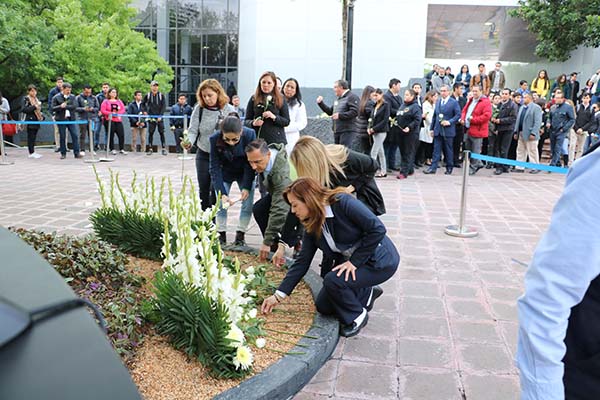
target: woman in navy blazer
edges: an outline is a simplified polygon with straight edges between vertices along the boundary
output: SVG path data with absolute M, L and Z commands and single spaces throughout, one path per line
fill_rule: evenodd
M 240 199 L 242 202 L 234 246 L 245 246 L 245 233 L 252 217 L 254 182 L 255 173 L 248 162 L 245 147 L 256 138 L 254 130 L 242 126 L 242 123 L 236 113 L 231 113 L 221 122 L 221 129 L 209 137 L 210 147 L 210 158 L 209 171 L 216 194 L 221 196 L 221 207 L 217 214 L 216 218 L 221 244 L 226 244 L 227 215 L 227 209 L 230 204 L 229 194 L 233 182 L 237 182 L 241 195 Z
M 291 211 L 299 218 L 306 230 L 301 252 L 290 268 L 275 294 L 265 299 L 261 308 L 262 313 L 269 313 L 279 303 L 289 296 L 308 270 L 317 249 L 321 249 L 325 256 L 336 259 L 335 267 L 322 268 L 323 287 L 316 300 L 317 309 L 321 314 L 336 315 L 341 322 L 340 335 L 347 337 L 355 336 L 368 322 L 368 312 L 372 309 L 374 300 L 382 294 L 382 290 L 377 286 L 393 276 L 399 265 L 400 257 L 393 243 L 386 235 L 386 229 L 382 222 L 361 202 L 341 188 L 332 190 L 324 188 L 320 183 L 311 178 L 299 178 L 284 191 L 284 197 L 291 207 Z

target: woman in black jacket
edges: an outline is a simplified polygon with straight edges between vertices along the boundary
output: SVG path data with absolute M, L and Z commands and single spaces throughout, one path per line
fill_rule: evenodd
M 416 146 L 419 139 L 419 134 L 422 117 L 422 113 L 421 108 L 416 101 L 416 93 L 411 89 L 407 89 L 404 94 L 404 102 L 402 106 L 398 111 L 396 118 L 396 122 L 401 130 L 400 137 L 401 169 L 396 179 L 405 179 L 414 173 L 414 165 Z
M 284 128 L 290 124 L 289 109 L 280 91 L 276 89 L 276 77 L 273 72 L 267 71 L 261 75 L 255 93 L 250 99 L 247 106 L 244 124 L 249 127 L 255 130 L 257 138 L 262 138 L 269 144 L 276 143 L 287 144 Z
M 359 104 L 358 116 L 355 121 L 355 128 L 357 136 L 359 139 L 360 147 L 359 151 L 367 155 L 370 155 L 372 144 L 371 136 L 367 133 L 368 121 L 375 103 L 371 98 L 376 89 L 371 86 L 367 85 L 363 90 Z
M 37 88 L 33 85 L 28 85 L 28 95 L 23 98 L 23 108 L 22 110 L 25 115 L 25 120 L 38 122 L 44 119 L 44 118 L 41 112 L 41 103 L 37 97 Z M 27 124 L 27 141 L 29 154 L 29 158 L 37 159 L 42 157 L 40 154 L 36 153 L 34 148 L 37 134 L 41 126 L 37 124 Z
M 376 103 L 371 113 L 371 115 L 368 121 L 368 127 L 367 131 L 373 139 L 373 145 L 371 151 L 371 158 L 379 160 L 380 170 L 374 177 L 387 177 L 387 168 L 384 148 L 383 144 L 387 135 L 389 128 L 390 106 L 383 100 L 383 92 L 381 89 L 377 89 L 374 95 L 374 99 Z

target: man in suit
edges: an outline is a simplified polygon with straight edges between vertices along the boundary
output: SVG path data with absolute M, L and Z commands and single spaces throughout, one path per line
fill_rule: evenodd
M 356 128 L 354 128 L 355 120 L 358 114 L 358 109 L 360 100 L 359 97 L 351 92 L 347 81 L 343 80 L 339 80 L 334 83 L 333 89 L 337 98 L 332 107 L 327 106 L 323 101 L 323 96 L 318 96 L 317 101 L 318 105 L 326 114 L 331 116 L 333 120 L 333 125 L 334 139 L 336 144 L 342 144 L 351 150 Z
M 494 143 L 494 154 L 501 158 L 507 158 L 510 145 L 512 140 L 515 123 L 517 118 L 518 108 L 516 104 L 511 99 L 511 90 L 506 88 L 501 91 L 501 102 L 499 108 L 499 112 L 497 118 L 492 118 L 492 122 L 496 125 L 497 133 L 496 141 Z M 497 164 L 496 167 L 495 174 L 498 175 L 509 171 L 509 167 L 504 164 Z
M 396 154 L 398 150 L 399 142 L 399 137 L 401 134 L 399 126 L 392 124 L 384 141 L 384 149 L 387 165 L 389 170 L 397 170 L 396 163 Z M 385 101 L 390 107 L 390 117 L 394 119 L 402 104 L 402 99 L 399 95 L 401 88 L 401 81 L 393 77 L 389 82 L 389 89 L 383 96 Z M 382 171 L 384 174 L 388 171 Z
M 565 102 L 565 94 L 557 89 L 554 96 L 555 104 L 551 109 L 549 119 L 546 124 L 546 128 L 549 129 L 550 134 L 552 159 L 550 165 L 555 166 L 560 166 L 563 143 L 566 136 L 574 125 L 575 121 L 574 111 L 573 107 Z
M 430 128 L 434 137 L 434 147 L 432 163 L 430 167 L 422 172 L 426 174 L 435 174 L 441 158 L 442 148 L 446 161 L 446 175 L 451 175 L 454 164 L 453 143 L 455 135 L 455 124 L 460 120 L 461 111 L 458 103 L 450 94 L 449 86 L 443 85 L 440 89 L 441 95 L 436 104 Z
M 481 154 L 483 139 L 488 137 L 489 129 L 489 124 L 492 114 L 492 108 L 491 103 L 488 97 L 483 95 L 482 90 L 479 86 L 474 86 L 471 90 L 472 96 L 468 101 L 465 107 L 462 111 L 461 120 L 464 124 L 467 131 L 466 148 L 470 150 L 473 154 Z M 471 170 L 469 172 L 470 176 L 474 174 L 483 167 L 481 160 L 473 159 L 470 166 Z
M 464 141 L 464 126 L 461 124 L 456 124 L 455 129 L 455 136 L 453 142 L 454 166 L 458 168 L 462 168 L 461 161 L 462 163 L 461 154 L 461 147 Z M 463 96 L 463 86 L 459 81 L 453 85 L 453 93 L 452 97 L 458 102 L 461 113 L 468 100 Z
M 538 148 L 537 146 L 540 135 L 540 129 L 542 125 L 542 110 L 540 106 L 533 102 L 531 93 L 525 93 L 524 96 L 523 106 L 519 110 L 514 128 L 514 138 L 518 140 L 517 153 L 517 161 L 525 162 L 529 156 L 529 162 L 539 164 L 539 159 Z M 516 167 L 514 172 L 524 172 L 524 168 Z M 534 169 L 529 172 L 533 174 L 539 173 L 539 170 Z

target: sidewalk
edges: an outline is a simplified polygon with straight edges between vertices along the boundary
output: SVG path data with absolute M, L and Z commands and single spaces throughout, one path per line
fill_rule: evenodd
M 491 170 L 482 170 L 470 179 L 467 224 L 479 230 L 479 236 L 473 239 L 458 239 L 443 234 L 444 226 L 457 223 L 462 171 L 456 168 L 453 176 L 416 174 L 403 182 L 390 177 L 378 181 L 385 198 L 388 212 L 382 219 L 401 254 L 402 262 L 396 275 L 384 285 L 384 296 L 377 301 L 367 326 L 358 337 L 341 340 L 332 358 L 295 399 L 318 399 L 509 400 L 518 398 L 518 374 L 513 362 L 516 346 L 517 330 L 516 299 L 522 293 L 524 272 L 542 232 L 548 225 L 552 208 L 562 190 L 564 174 L 506 174 L 494 177 Z M 50 150 L 39 150 L 43 158 L 36 160 L 28 159 L 24 150 L 8 149 L 15 166 L 0 166 L 0 175 L 3 189 L 0 193 L 0 225 L 33 228 L 72 234 L 82 234 L 90 231 L 89 215 L 100 203 L 91 164 L 85 164 L 69 155 L 66 160 L 59 160 L 58 155 Z M 116 155 L 116 162 L 95 164 L 98 170 L 105 177 L 109 167 L 119 173 L 123 182 L 130 182 L 133 168 L 141 175 L 170 177 L 177 189 L 180 184 L 182 163 L 174 154 L 149 156 L 130 154 L 126 156 Z M 261 243 L 257 227 L 254 223 L 247 240 L 252 246 Z M 195 179 L 194 160 L 185 161 L 185 171 Z M 230 226 L 230 241 L 235 226 Z M 237 215 L 238 205 L 231 209 Z

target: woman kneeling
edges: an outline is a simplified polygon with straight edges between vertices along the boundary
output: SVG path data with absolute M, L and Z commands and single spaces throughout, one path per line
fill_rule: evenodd
M 383 292 L 378 285 L 388 280 L 396 271 L 400 261 L 400 257 L 393 243 L 386 235 L 385 226 L 365 205 L 341 188 L 333 190 L 325 189 L 313 178 L 299 178 L 285 190 L 284 197 L 291 207 L 291 211 L 299 218 L 306 230 L 301 252 L 290 268 L 275 294 L 265 299 L 261 308 L 262 313 L 268 313 L 290 294 L 308 270 L 317 249 L 321 249 L 325 255 L 335 259 L 334 268 L 327 270 L 322 267 L 323 287 L 316 300 L 317 310 L 323 314 L 335 315 L 341 321 L 340 334 L 346 337 L 354 336 L 367 324 L 369 311 L 373 308 L 373 303 Z

